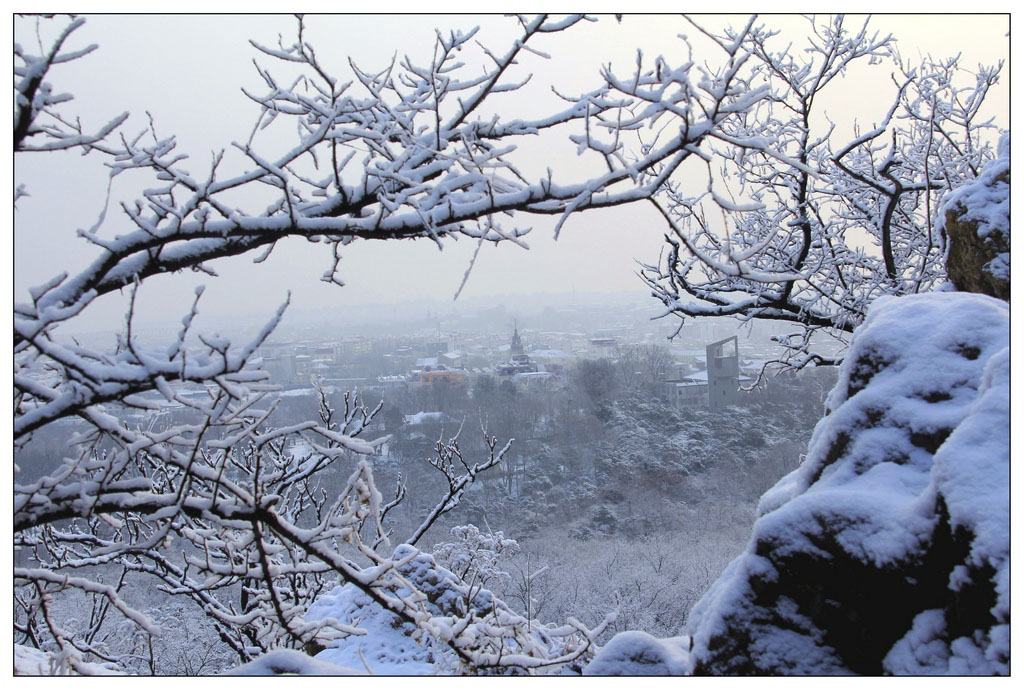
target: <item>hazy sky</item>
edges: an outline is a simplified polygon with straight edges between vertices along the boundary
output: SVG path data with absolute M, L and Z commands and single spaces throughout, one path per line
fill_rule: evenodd
M 143 129 L 149 111 L 160 134 L 176 134 L 179 152 L 191 154 L 186 167 L 199 176 L 207 168 L 211 153 L 247 137 L 259 109 L 239 91 L 242 85 L 259 94 L 265 89 L 252 64 L 257 54 L 247 39 L 274 46 L 279 33 L 291 42 L 297 22 L 290 16 L 174 16 L 94 16 L 72 37 L 72 48 L 98 42 L 100 49 L 81 61 L 57 67 L 49 77 L 56 90 L 76 95 L 68 110 L 80 115 L 86 127 L 96 127 L 126 109 L 132 114 L 125 132 Z M 443 253 L 431 242 L 358 242 L 346 249 L 340 274 L 347 287 L 326 286 L 318 278 L 329 265 L 329 247 L 297 240 L 278 248 L 269 262 L 257 267 L 247 258 L 216 263 L 221 279 L 189 274 L 147 282 L 141 293 L 146 317 L 178 318 L 187 311 L 193 286 L 204 282 L 207 318 L 229 310 L 269 315 L 291 288 L 295 306 L 343 310 L 346 304 L 388 303 L 421 298 L 452 300 L 476 246 L 467 240 L 447 244 Z M 637 204 L 627 208 L 581 214 L 571 220 L 556 243 L 551 236 L 552 219 L 521 216 L 510 225 L 535 227 L 527 239 L 530 252 L 510 245 L 484 246 L 463 294 L 475 296 L 530 292 L 643 291 L 634 259 L 656 262 L 664 229 L 650 206 Z M 19 201 L 15 216 L 15 300 L 24 300 L 26 291 L 64 269 L 80 267 L 96 255 L 92 247 L 74 237 L 75 230 L 93 225 L 102 207 L 107 180 L 98 158 L 72 154 L 34 155 L 18 157 L 14 176 L 32 195 Z M 468 28 L 480 24 L 480 41 L 503 53 L 515 24 L 503 17 L 416 17 L 391 15 L 309 17 L 309 40 L 336 77 L 349 78 L 346 55 L 365 68 L 382 68 L 394 53 L 429 57 L 435 26 Z M 538 83 L 553 82 L 571 93 L 597 87 L 599 64 L 610 61 L 624 74 L 632 68 L 637 46 L 650 58 L 662 53 L 674 64 L 684 59 L 683 45 L 675 34 L 696 32 L 674 16 L 625 17 L 620 25 L 609 17 L 575 31 L 547 37 L 536 45 L 552 55 L 551 61 L 532 60 Z M 875 29 L 897 36 L 903 56 L 961 54 L 968 68 L 1010 57 L 1007 16 L 887 16 L 875 18 Z M 829 107 L 839 116 L 860 113 L 866 123 L 878 118 L 889 105 L 872 81 L 852 82 Z M 89 327 L 115 327 L 125 307 L 109 298 L 89 308 Z M 530 151 L 526 166 L 577 172 L 572 154 Z M 508 97 L 506 117 L 527 116 L 545 109 L 542 97 Z M 1009 69 L 992 98 L 991 113 L 1007 127 Z M 146 181 L 125 174 L 114 179 L 113 198 L 133 199 Z M 113 206 L 100 232 L 110 235 L 128 228 Z M 17 21 L 15 40 L 34 46 L 34 21 Z M 777 23 L 794 25 L 794 17 L 783 17 Z

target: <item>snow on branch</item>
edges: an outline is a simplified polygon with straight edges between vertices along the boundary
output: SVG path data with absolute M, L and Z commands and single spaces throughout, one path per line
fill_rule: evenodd
M 992 159 L 993 124 L 975 117 L 1001 67 L 982 68 L 976 78 L 955 60 L 924 60 L 916 67 L 901 59 L 892 36 L 870 33 L 866 23 L 849 29 L 845 17 L 809 18 L 808 35 L 801 51 L 780 41 L 778 33 L 752 21 L 740 33 L 730 29 L 722 36 L 690 20 L 728 56 L 720 70 L 702 68 L 702 81 L 695 85 L 707 93 L 728 93 L 738 84 L 757 83 L 770 90 L 770 98 L 742 105 L 743 117 L 725 118 L 702 144 L 708 193 L 694 196 L 692 187 L 675 178 L 665 181 L 650 199 L 667 223 L 666 251 L 658 265 L 644 265 L 641 276 L 669 313 L 679 317 L 730 316 L 794 321 L 807 331 L 778 363 L 796 367 L 837 362 L 836 356 L 815 351 L 809 336 L 838 340 L 841 351 L 854 328 L 863 321 L 869 304 L 878 296 L 912 294 L 936 289 L 945 282 L 944 241 L 934 219 L 941 195 L 975 177 L 985 161 Z M 889 66 L 883 83 L 891 82 L 891 102 L 882 112 L 858 112 L 849 141 L 840 140 L 825 108 L 851 63 Z M 651 100 L 663 99 L 664 70 L 659 66 L 653 79 L 637 70 L 632 93 Z M 687 111 L 677 107 L 656 113 L 662 122 L 677 120 L 685 128 Z M 859 120 L 874 122 L 862 132 Z M 715 115 L 730 110 L 725 102 Z
M 15 45 L 15 151 L 19 156 L 72 148 L 103 158 L 111 178 L 124 172 L 149 177 L 136 198 L 78 235 L 95 258 L 83 270 L 46 280 L 14 308 L 14 438 L 18 444 L 52 424 L 71 419 L 80 429 L 63 459 L 43 477 L 14 484 L 15 547 L 33 566 L 15 569 L 18 641 L 61 655 L 73 669 L 87 673 L 94 658 L 112 667 L 128 659 L 95 639 L 108 611 L 117 611 L 139 636 L 156 634 L 146 617 L 128 602 L 125 577 L 146 577 L 164 594 L 193 602 L 243 664 L 277 648 L 314 650 L 364 632 L 357 621 L 308 617 L 309 604 L 339 582 L 446 648 L 465 672 L 536 672 L 571 665 L 591 651 L 599 633 L 574 622 L 542 632 L 461 576 L 441 573 L 415 546 L 443 514 L 455 509 L 480 474 L 499 465 L 511 446 L 485 434 L 484 458 L 465 458 L 457 437 L 438 442 L 430 464 L 444 480 L 441 495 L 410 538 L 393 549 L 387 514 L 407 495 L 401 480 L 393 501 L 385 504 L 366 460 L 386 439 L 363 439 L 375 414 L 350 394 L 341 406 L 319 390 L 318 419 L 275 427 L 275 391 L 255 355 L 283 317 L 286 301 L 253 339 L 241 346 L 193 327 L 201 290 L 175 338 L 160 348 L 144 348 L 133 335 L 135 295 L 151 278 L 189 268 L 215 275 L 216 259 L 251 253 L 261 263 L 281 239 L 298 236 L 330 247 L 324 279 L 341 286 L 340 259 L 351 241 L 413 238 L 522 243 L 528 228 L 498 224 L 515 213 L 553 215 L 559 229 L 572 213 L 641 201 L 654 204 L 667 223 L 665 259 L 641 274 L 668 313 L 797 321 L 807 336 L 789 339 L 792 365 L 823 363 L 808 335 L 822 332 L 843 341 L 878 296 L 931 290 L 944 281 L 943 239 L 931 222 L 938 195 L 975 176 L 991 155 L 978 111 L 1000 68 L 986 68 L 965 88 L 957 61 L 902 63 L 889 38 L 846 29 L 842 17 L 813 23 L 805 51 L 777 50 L 773 33 L 753 20 L 720 36 L 698 26 L 721 52 L 701 59 L 638 61 L 631 75 L 594 69 L 594 85 L 542 115 L 520 119 L 505 103 L 534 82 L 523 66 L 553 54 L 543 47 L 590 17 L 515 17 L 519 34 L 501 49 L 479 45 L 476 31 L 438 35 L 429 62 L 394 59 L 380 71 L 324 64 L 305 36 L 305 19 L 299 17 L 296 42 L 269 47 L 253 43 L 264 92 L 245 94 L 257 105 L 252 128 L 236 137 L 244 170 L 222 171 L 223 152 L 197 175 L 173 136 L 157 136 L 153 123 L 135 136 L 125 134 L 126 113 L 93 130 L 70 113 L 71 97 L 50 86 L 51 68 L 87 58 L 94 47 L 64 49 L 84 20 L 72 19 L 42 56 Z M 837 146 L 829 123 L 819 132 L 822 96 L 852 63 L 862 60 L 896 65 L 898 93 L 878 124 Z M 127 288 L 132 302 L 114 352 L 94 350 L 63 337 L 63 330 L 99 299 Z M 596 165 L 585 177 L 552 170 L 537 179 L 525 174 L 519 144 L 535 137 L 562 137 Z M 91 624 L 73 628 L 54 619 L 52 603 L 68 589 L 90 598 L 98 612 Z M 429 610 L 424 575 L 432 571 L 464 605 L 458 612 Z M 174 410 L 174 423 L 127 423 L 127 410 Z M 97 566 L 121 569 L 119 585 L 91 580 Z M 293 131 L 287 146 L 270 145 L 267 132 Z M 329 469 L 342 478 L 330 492 L 320 481 Z M 18 203 L 37 202 L 17 185 Z
M 447 237 L 457 233 L 488 241 L 516 241 L 525 230 L 500 228 L 494 213 L 527 209 L 534 201 L 567 200 L 613 185 L 618 178 L 559 187 L 526 181 L 511 159 L 515 138 L 573 124 L 583 116 L 579 106 L 536 120 L 473 120 L 474 111 L 493 93 L 516 91 L 529 80 L 505 78 L 534 33 L 555 33 L 576 23 L 538 18 L 484 77 L 461 77 L 455 54 L 475 33 L 439 39 L 439 49 L 428 69 L 405 62 L 399 76 L 353 72 L 370 97 L 358 97 L 329 75 L 301 34 L 296 45 L 278 50 L 255 46 L 264 56 L 308 68 L 310 74 L 283 89 L 265 68 L 258 68 L 271 91 L 254 99 L 264 108 L 246 144 L 236 144 L 253 168 L 232 177 L 217 176 L 222 155 L 215 155 L 207 177 L 191 175 L 173 137 L 123 136 L 117 145 L 105 140 L 127 120 L 120 114 L 91 135 L 63 111 L 71 97 L 54 93 L 44 79 L 53 65 L 84 58 L 92 49 L 62 52 L 62 44 L 83 22 L 73 20 L 44 57 L 32 57 L 17 47 L 15 149 L 21 154 L 77 147 L 107 157 L 111 178 L 126 171 L 148 172 L 154 180 L 134 204 L 121 204 L 126 231 L 107 237 L 98 226 L 78 234 L 100 253 L 78 274 L 62 273 L 29 292 L 30 301 L 15 307 L 15 439 L 21 442 L 59 420 L 78 419 L 81 425 L 66 458 L 45 476 L 14 485 L 16 549 L 32 566 L 15 569 L 16 632 L 78 673 L 136 666 L 132 644 L 161 633 L 124 587 L 142 577 L 165 596 L 190 600 L 242 664 L 276 649 L 314 650 L 365 632 L 355 620 L 307 619 L 307 607 L 338 581 L 349 583 L 381 607 L 445 645 L 464 670 L 556 668 L 589 652 L 595 633 L 574 627 L 556 654 L 530 636 L 529 625 L 504 608 L 432 616 L 422 609 L 423 595 L 402 570 L 419 553 L 409 545 L 394 553 L 385 517 L 407 495 L 401 483 L 393 501 L 384 503 L 365 460 L 387 439 L 361 439 L 380 407 L 366 409 L 354 394 L 345 394 L 341 409 L 319 389 L 319 419 L 275 428 L 275 391 L 255 355 L 285 314 L 287 300 L 250 341 L 241 345 L 194 328 L 202 287 L 173 342 L 161 348 L 142 347 L 133 334 L 136 296 L 149 277 L 186 268 L 210 271 L 209 260 L 262 248 L 269 253 L 278 239 L 295 234 L 332 243 L 335 274 L 342 247 L 354 238 Z M 498 465 L 510 446 L 490 437 L 485 460 L 464 460 L 456 439 L 439 446 L 435 467 L 446 474 L 448 488 L 409 542 L 415 543 L 440 516 L 452 510 L 480 474 Z M 132 291 L 129 310 L 115 352 L 96 351 L 61 337 L 61 329 L 104 295 L 127 287 Z M 286 117 L 298 123 L 299 139 L 284 154 L 261 154 L 257 133 Z M 281 200 L 264 211 L 242 211 L 222 199 L 254 183 L 275 190 Z M 74 591 L 92 602 L 94 615 L 86 625 L 58 620 L 53 606 Z M 347 478 L 337 491 L 326 491 L 322 478 L 339 468 Z M 111 626 L 132 631 L 118 644 L 97 635 Z M 132 409 L 152 414 L 148 425 L 123 421 Z M 454 579 L 449 586 L 472 598 L 477 586 Z M 95 573 L 119 569 L 117 584 L 104 584 Z M 297 441 L 313 451 L 305 456 L 292 451 Z M 158 415 L 176 417 L 170 425 L 157 424 Z M 516 654 L 502 652 L 515 639 Z

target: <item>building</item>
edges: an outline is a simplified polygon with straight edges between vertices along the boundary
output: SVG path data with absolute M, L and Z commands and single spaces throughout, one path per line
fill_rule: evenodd
M 662 391 L 669 402 L 674 405 L 683 407 L 702 406 L 708 402 L 708 376 L 706 371 L 701 371 L 677 378 L 662 382 Z
M 523 372 L 512 375 L 512 381 L 518 386 L 525 389 L 535 389 L 548 387 L 555 378 L 553 373 L 545 371 L 537 371 L 535 372 Z
M 707 345 L 704 351 L 704 359 L 708 369 L 687 374 L 662 382 L 661 391 L 671 404 L 684 407 L 708 404 L 711 409 L 719 409 L 726 406 L 740 404 L 740 383 L 748 383 L 755 380 L 742 372 L 738 352 L 738 336 L 733 336 Z
M 311 355 L 307 354 L 296 354 L 293 359 L 293 367 L 294 373 L 292 382 L 304 383 L 308 383 L 313 372 L 313 359 Z
M 295 367 L 294 356 L 290 354 L 282 354 L 275 356 L 264 356 L 262 359 L 262 368 L 269 374 L 271 382 L 277 384 L 288 384 L 292 382 L 295 377 Z
M 437 358 L 439 363 L 444 365 L 451 369 L 460 369 L 464 367 L 464 362 L 462 353 L 457 351 L 449 351 L 444 353 L 439 354 Z
M 467 374 L 466 370 L 456 369 L 450 369 L 443 364 L 439 364 L 431 366 L 426 366 L 418 372 L 418 381 L 421 383 L 433 383 L 442 381 L 454 384 L 461 384 L 466 382 Z
M 510 345 L 509 358 L 507 362 L 496 365 L 495 370 L 498 375 L 503 376 L 510 376 L 525 373 L 532 373 L 538 371 L 538 367 L 525 352 L 524 347 L 516 325 Z
M 706 350 L 708 394 L 709 405 L 712 410 L 739 403 L 739 381 L 740 375 L 738 349 L 738 336 L 732 336 L 723 340 L 707 345 Z
M 531 359 L 536 362 L 540 371 L 544 372 L 548 372 L 557 376 L 563 375 L 567 367 L 575 361 L 575 357 L 567 352 L 556 349 L 544 349 L 542 350 L 536 350 L 531 353 Z
M 452 367 L 440 362 L 438 357 L 417 358 L 414 368 L 405 379 L 409 382 L 418 383 L 427 383 L 444 382 L 456 384 L 466 383 L 467 373 L 465 369 Z
M 377 377 L 375 387 L 386 393 L 386 392 L 391 391 L 404 390 L 408 388 L 408 382 L 405 376 L 397 375 L 383 375 Z

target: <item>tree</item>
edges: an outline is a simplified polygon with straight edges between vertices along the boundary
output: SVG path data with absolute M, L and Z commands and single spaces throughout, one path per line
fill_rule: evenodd
M 672 357 L 667 347 L 663 345 L 648 344 L 639 347 L 639 362 L 642 379 L 648 394 L 653 395 L 658 394 L 659 385 L 668 377 L 670 368 L 672 364 Z
M 600 408 L 608 403 L 612 394 L 616 388 L 616 373 L 615 368 L 611 361 L 606 358 L 592 360 L 588 359 L 579 360 L 573 373 L 573 381 L 583 397 L 590 401 L 591 405 L 596 409 Z
M 934 228 L 940 196 L 975 176 L 990 157 L 993 123 L 979 116 L 989 89 L 997 82 L 1002 64 L 967 72 L 956 59 L 925 59 L 915 66 L 900 56 L 893 37 L 870 32 L 867 23 L 851 28 L 844 17 L 808 18 L 808 36 L 801 51 L 752 18 L 743 29 L 717 33 L 689 21 L 724 52 L 728 65 L 742 64 L 742 68 L 709 73 L 707 80 L 728 89 L 735 83 L 762 84 L 771 94 L 743 113 L 725 120 L 702 143 L 701 156 L 706 166 L 706 188 L 669 179 L 651 201 L 669 225 L 663 261 L 643 268 L 643 278 L 670 312 L 680 317 L 729 316 L 793 321 L 800 330 L 779 340 L 788 348 L 779 363 L 799 368 L 811 364 L 836 364 L 842 357 L 820 348 L 823 337 L 837 340 L 842 351 L 852 330 L 863 321 L 868 305 L 878 296 L 913 294 L 938 288 L 946 279 L 944 261 L 945 237 Z M 844 122 L 825 110 L 828 96 L 842 86 L 843 77 L 862 63 L 888 65 L 895 92 L 888 110 L 863 114 L 877 124 L 863 130 L 857 122 Z M 643 74 L 629 93 L 655 106 L 669 66 L 661 62 Z M 667 131 L 687 124 L 683 116 L 667 109 L 661 122 Z
M 52 69 L 94 51 L 64 48 L 84 20 L 72 20 L 40 56 L 16 45 L 14 148 L 17 155 L 75 149 L 104 159 L 112 177 L 132 170 L 155 180 L 134 204 L 121 204 L 121 230 L 109 237 L 96 226 L 79 235 L 97 251 L 95 262 L 76 275 L 61 274 L 30 292 L 30 302 L 15 305 L 14 439 L 17 445 L 58 419 L 77 418 L 86 423 L 68 458 L 48 476 L 14 487 L 16 545 L 35 567 L 16 567 L 18 640 L 55 652 L 67 667 L 86 673 L 89 659 L 122 662 L 118 652 L 97 643 L 97 630 L 114 609 L 148 634 L 157 630 L 152 620 L 121 596 L 128 573 L 147 573 L 161 581 L 163 592 L 196 600 L 243 662 L 273 646 L 308 647 L 356 631 L 345 622 L 306 623 L 301 613 L 329 574 L 361 589 L 377 604 L 436 636 L 451 648 L 467 669 L 556 667 L 585 653 L 590 639 L 585 629 L 562 629 L 584 641 L 552 659 L 510 655 L 492 622 L 470 616 L 441 632 L 403 587 L 383 519 L 404 493 L 385 505 L 367 463 L 352 460 L 352 454 L 371 454 L 376 443 L 357 438 L 375 413 L 349 398 L 340 420 L 323 398 L 320 419 L 274 429 L 271 387 L 264 372 L 249 365 L 254 353 L 279 322 L 286 302 L 253 341 L 239 348 L 223 338 L 201 334 L 198 351 L 187 346 L 202 289 L 175 340 L 163 348 L 142 348 L 132 332 L 135 296 L 149 278 L 186 269 L 214 274 L 210 261 L 260 250 L 260 263 L 283 237 L 298 236 L 329 245 L 331 260 L 323 280 L 341 284 L 336 274 L 343 247 L 356 239 L 426 238 L 439 243 L 458 234 L 480 242 L 518 241 L 524 230 L 502 228 L 496 216 L 515 211 L 558 215 L 630 202 L 651 195 L 661 178 L 638 178 L 655 165 L 670 175 L 715 120 L 635 159 L 597 135 L 600 127 L 616 138 L 629 100 L 608 84 L 579 97 L 567 97 L 565 109 L 531 121 L 484 114 L 494 95 L 520 88 L 514 65 L 545 35 L 568 31 L 584 18 L 518 18 L 522 35 L 501 55 L 479 47 L 490 67 L 470 74 L 458 54 L 472 51 L 474 31 L 437 36 L 434 59 L 424 66 L 407 59 L 371 74 L 352 64 L 349 83 L 335 78 L 304 39 L 300 17 L 297 42 L 272 48 L 253 44 L 263 56 L 303 71 L 290 85 L 258 65 L 268 93 L 251 96 L 260 111 L 250 135 L 238 147 L 251 163 L 241 174 L 223 175 L 221 152 L 205 176 L 187 170 L 172 138 L 160 138 L 152 126 L 135 135 L 125 133 L 126 113 L 90 133 L 66 110 L 70 95 L 57 93 L 47 82 Z M 516 140 L 559 129 L 606 161 L 608 170 L 583 181 L 524 180 L 513 157 Z M 61 336 L 61 330 L 98 299 L 127 288 L 132 296 L 124 331 L 114 352 L 93 351 Z M 498 464 L 509 448 L 488 437 L 489 458 L 464 462 L 455 439 L 439 443 L 435 466 L 448 478 L 448 491 L 408 545 L 439 515 L 454 507 L 478 473 Z M 123 425 L 117 409 L 153 410 L 153 393 L 192 412 L 193 421 L 160 432 Z M 100 600 L 96 615 L 80 630 L 67 630 L 54 615 L 54 599 L 74 589 Z M 260 134 L 289 120 L 299 137 L 285 154 L 260 153 Z M 317 478 L 338 461 L 349 463 L 349 478 L 336 496 L 317 489 Z M 242 188 L 271 194 L 269 208 L 245 209 L 231 205 Z M 196 400 L 175 387 L 199 383 L 207 397 Z M 102 583 L 95 570 L 121 569 L 115 585 Z M 299 439 L 313 451 L 300 457 L 288 450 Z M 731 104 L 738 96 L 720 94 L 718 105 Z M 15 199 L 28 202 L 21 186 Z

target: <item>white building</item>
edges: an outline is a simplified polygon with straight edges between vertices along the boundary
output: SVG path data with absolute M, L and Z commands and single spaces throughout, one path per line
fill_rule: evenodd
M 662 387 L 663 391 L 671 404 L 678 406 L 685 407 L 706 405 L 708 398 L 708 377 L 706 371 L 700 371 L 678 378 L 663 382 Z

